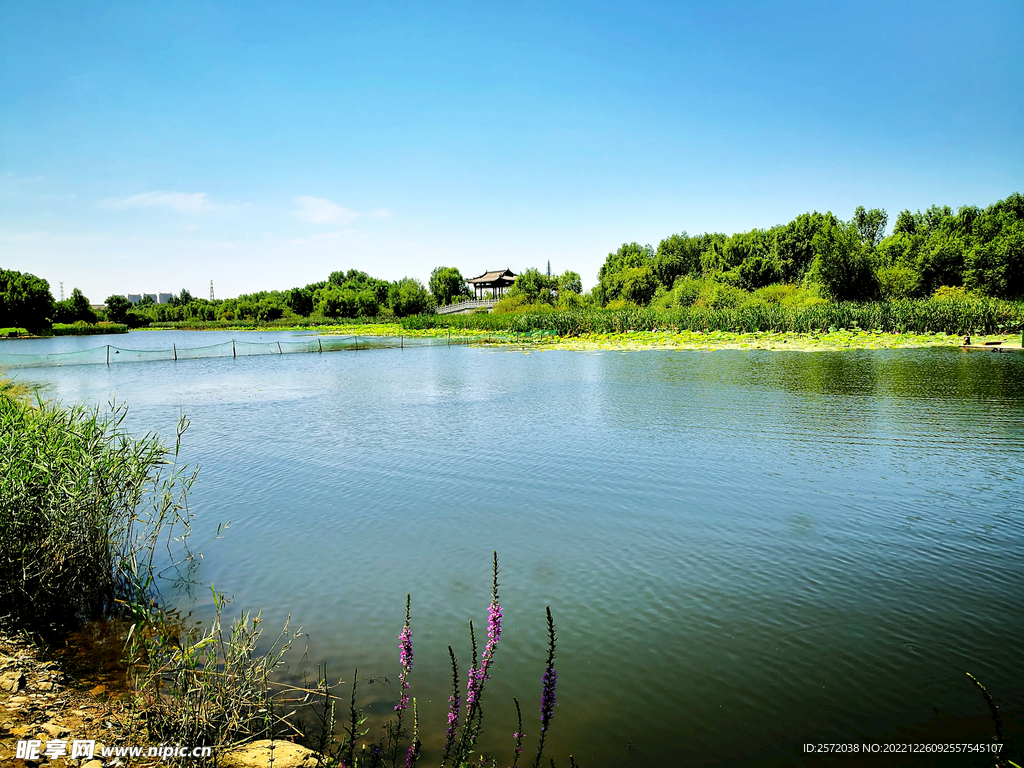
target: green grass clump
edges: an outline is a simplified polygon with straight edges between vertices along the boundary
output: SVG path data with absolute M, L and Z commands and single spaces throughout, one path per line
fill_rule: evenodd
M 21 336 L 29 335 L 28 329 L 17 327 L 7 327 L 3 328 L 0 328 L 0 337 L 11 338 Z
M 70 625 L 81 619 L 110 614 L 120 602 L 150 601 L 153 588 L 153 559 L 158 541 L 188 521 L 183 495 L 194 479 L 173 469 L 170 452 L 155 436 L 132 438 L 121 425 L 127 409 L 115 405 L 107 415 L 81 407 L 68 408 L 15 395 L 7 386 L 0 394 L 0 615 L 8 615 L 18 627 L 37 629 Z

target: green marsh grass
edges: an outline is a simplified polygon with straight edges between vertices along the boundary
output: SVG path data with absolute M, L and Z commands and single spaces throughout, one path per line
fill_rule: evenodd
M 923 300 L 904 300 L 885 302 L 821 304 L 804 307 L 787 307 L 771 303 L 753 303 L 732 308 L 714 309 L 703 307 L 664 309 L 635 307 L 613 310 L 590 309 L 536 313 L 517 313 L 478 315 L 421 315 L 402 319 L 402 327 L 410 330 L 440 328 L 517 333 L 550 333 L 565 336 L 659 330 L 750 333 L 763 332 L 819 333 L 840 330 L 876 330 L 887 333 L 944 333 L 955 335 L 970 333 L 1014 333 L 1024 328 L 1024 303 L 982 298 L 938 298 Z
M 73 324 L 63 324 L 57 323 L 52 326 L 52 336 L 75 336 L 109 334 L 117 334 L 128 333 L 129 328 L 126 324 L 110 323 L 106 322 L 91 324 L 80 321 Z

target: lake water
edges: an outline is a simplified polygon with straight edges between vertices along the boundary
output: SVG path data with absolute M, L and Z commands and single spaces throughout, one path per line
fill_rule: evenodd
M 467 620 L 485 632 L 492 549 L 500 554 L 504 634 L 486 693 L 483 747 L 510 763 L 515 695 L 523 704 L 531 765 L 545 650 L 544 607 L 550 605 L 558 628 L 558 701 L 547 753 L 565 766 L 571 752 L 579 765 L 987 765 L 991 759 L 981 755 L 814 758 L 801 753 L 804 743 L 988 743 L 993 731 L 983 699 L 963 673 L 976 674 L 999 702 L 1012 755 L 1024 751 L 1024 492 L 1024 357 L 939 349 L 824 353 L 651 351 L 590 353 L 443 347 L 35 369 L 18 372 L 63 400 L 105 404 L 112 394 L 130 403 L 130 429 L 172 435 L 179 412 L 191 418 L 183 454 L 202 468 L 192 496 L 202 535 L 228 519 L 231 527 L 208 551 L 199 577 L 233 595 L 235 609 L 261 606 L 269 628 L 290 616 L 308 632 L 308 661 L 294 653 L 291 672 L 323 662 L 348 682 L 355 666 L 371 713 L 385 713 L 398 695 L 398 640 L 406 593 L 411 593 L 415 662 L 411 679 L 430 755 L 444 724 L 449 682 L 446 646 L 451 643 L 464 667 L 469 657 Z M 61 350 L 110 344 L 141 348 L 197 346 L 247 334 L 147 332 L 118 337 L 4 342 L 3 351 Z M 292 334 L 256 334 L 270 341 Z

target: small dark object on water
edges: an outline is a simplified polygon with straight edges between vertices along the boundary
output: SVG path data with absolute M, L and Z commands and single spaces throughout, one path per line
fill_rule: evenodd
M 982 343 L 985 346 L 992 346 L 1001 345 L 1003 341 L 987 341 Z

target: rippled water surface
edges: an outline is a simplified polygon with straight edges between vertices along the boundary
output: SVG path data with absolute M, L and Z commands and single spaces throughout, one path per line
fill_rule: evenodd
M 384 712 L 397 695 L 397 643 L 406 593 L 412 593 L 415 664 L 411 681 L 425 727 L 439 734 L 448 698 L 447 643 L 468 662 L 468 619 L 485 626 L 491 551 L 499 551 L 505 630 L 486 698 L 484 747 L 510 762 L 515 696 L 523 703 L 530 756 L 545 653 L 544 607 L 550 604 L 558 627 L 559 702 L 549 743 L 560 765 L 572 754 L 580 765 L 822 765 L 801 753 L 805 742 L 991 742 L 988 712 L 964 671 L 982 678 L 1000 703 L 1009 742 L 1024 748 L 1024 606 L 1024 355 L 967 354 L 955 349 L 826 353 L 737 352 L 548 352 L 436 347 L 432 348 L 33 369 L 20 373 L 66 401 L 106 402 L 112 394 L 130 403 L 130 428 L 172 434 L 179 412 L 192 419 L 184 444 L 186 458 L 202 467 L 192 498 L 204 534 L 230 519 L 228 532 L 208 550 L 200 577 L 233 594 L 236 607 L 262 606 L 270 627 L 290 616 L 308 632 L 309 661 L 294 655 L 293 672 L 322 660 L 347 680 L 357 666 L 371 712 Z M 194 334 L 155 332 L 117 338 L 124 347 L 199 346 Z M 881 759 L 877 765 L 987 764 L 979 755 L 942 759 L 917 756 Z M 96 339 L 54 339 L 49 349 L 97 346 Z

